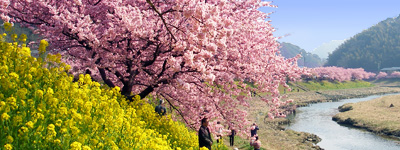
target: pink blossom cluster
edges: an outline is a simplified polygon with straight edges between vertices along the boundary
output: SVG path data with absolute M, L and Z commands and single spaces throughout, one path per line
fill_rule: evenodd
M 138 94 L 143 98 L 150 95 L 166 100 L 171 109 L 175 111 L 188 126 L 198 129 L 201 118 L 206 117 L 231 124 L 238 130 L 245 129 L 250 122 L 246 121 L 247 112 L 239 106 L 249 107 L 249 95 L 253 89 L 244 83 L 245 79 L 254 82 L 259 92 L 272 93 L 268 98 L 263 98 L 270 108 L 272 116 L 279 116 L 279 106 L 286 103 L 281 101 L 278 89 L 279 85 L 283 85 L 287 87 L 286 80 L 295 80 L 307 72 L 307 68 L 299 68 L 296 62 L 300 55 L 290 59 L 286 59 L 280 55 L 278 50 L 279 44 L 273 34 L 274 29 L 267 20 L 268 15 L 258 10 L 264 6 L 275 7 L 269 3 L 259 0 L 144 0 L 49 0 L 43 1 L 21 0 L 1 0 L 1 18 L 6 21 L 19 22 L 32 28 L 37 33 L 44 35 L 50 43 L 51 51 L 62 53 L 65 62 L 72 65 L 74 73 L 91 72 L 91 76 L 97 80 L 102 80 L 109 86 L 120 86 L 122 94 L 129 96 Z M 365 78 L 365 74 L 353 76 L 357 78 Z M 328 73 L 331 78 L 341 78 Z M 249 93 L 241 96 L 240 93 Z
M 376 79 L 392 78 L 400 78 L 400 72 L 398 71 L 394 71 L 390 73 L 389 74 L 385 72 L 380 72 L 376 77 Z
M 374 78 L 379 79 L 387 78 L 388 74 L 385 72 L 379 72 L 377 76 Z
M 315 76 L 320 79 L 326 79 L 333 80 L 341 82 L 344 81 L 359 80 L 368 79 L 373 77 L 377 74 L 373 73 L 364 71 L 364 69 L 362 68 L 346 68 L 338 67 L 332 66 L 334 67 L 322 67 L 314 68 L 313 71 Z
M 400 72 L 399 71 L 395 71 L 391 73 L 388 77 L 389 78 L 400 78 Z

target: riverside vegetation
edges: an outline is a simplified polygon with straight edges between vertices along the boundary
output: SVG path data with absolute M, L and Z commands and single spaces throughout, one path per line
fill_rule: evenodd
M 391 135 L 395 136 L 400 137 L 400 95 L 389 95 L 391 96 L 386 96 L 367 101 L 355 103 L 349 103 L 344 105 L 339 108 L 341 112 L 332 118 L 339 123 L 344 124 L 348 124 L 357 127 L 363 128 L 378 134 Z
M 291 92 L 286 91 L 287 99 L 294 99 L 293 105 L 300 107 L 313 103 L 332 101 L 349 98 L 363 97 L 371 95 L 400 92 L 400 87 L 399 89 L 400 82 L 394 82 L 392 78 L 388 83 L 382 80 L 369 82 L 363 81 L 348 81 L 339 83 L 337 82 L 329 82 L 325 81 L 321 82 L 303 82 L 291 83 L 289 84 L 293 90 Z M 261 106 L 262 102 L 259 97 L 255 97 L 254 100 L 250 104 L 252 107 L 246 110 L 249 112 L 249 119 L 255 122 L 259 125 L 260 129 L 258 132 L 262 143 L 262 148 L 274 150 L 287 149 L 321 149 L 316 145 L 321 139 L 317 136 L 312 134 L 290 130 L 286 130 L 281 126 L 289 122 L 284 118 L 278 118 L 271 120 L 265 117 L 268 110 Z M 244 138 L 245 139 L 239 139 L 236 143 L 238 148 L 245 149 L 252 149 L 248 143 L 248 139 Z M 283 88 L 280 93 L 284 93 Z M 300 92 L 296 92 L 298 88 Z M 400 103 L 396 105 L 400 107 Z

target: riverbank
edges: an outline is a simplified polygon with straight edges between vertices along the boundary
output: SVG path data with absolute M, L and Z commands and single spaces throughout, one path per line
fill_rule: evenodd
M 251 107 L 250 108 L 246 108 L 248 113 L 248 119 L 252 122 L 257 123 L 260 129 L 258 131 L 259 139 L 262 143 L 261 148 L 267 150 L 279 150 L 283 149 L 298 150 L 316 150 L 321 149 L 315 144 L 321 141 L 319 137 L 313 134 L 303 132 L 299 132 L 291 130 L 285 130 L 280 126 L 287 120 L 284 118 L 277 118 L 273 120 L 267 119 L 265 117 L 268 111 L 268 108 L 265 108 L 265 102 L 261 101 L 260 97 L 256 97 L 251 101 L 249 102 Z M 245 137 L 235 142 L 235 146 L 230 148 L 238 148 L 241 150 L 250 150 L 251 148 L 249 145 L 249 137 Z M 228 137 L 226 140 L 228 143 Z
M 294 131 L 290 130 L 285 130 L 280 126 L 284 124 L 289 121 L 284 118 L 280 118 L 272 120 L 265 119 L 268 109 L 264 107 L 265 103 L 261 101 L 259 97 L 255 97 L 250 103 L 251 107 L 247 109 L 249 115 L 248 119 L 258 124 L 260 129 L 258 132 L 263 149 L 274 150 L 287 149 L 300 150 L 298 149 L 306 150 L 310 150 L 321 149 L 316 145 L 321 139 L 315 135 L 307 133 Z M 371 95 L 376 95 L 388 93 L 395 93 L 400 92 L 400 87 L 394 86 L 388 87 L 384 85 L 378 85 L 380 86 L 362 88 L 335 90 L 312 91 L 302 92 L 291 92 L 286 94 L 287 98 L 284 99 L 293 99 L 295 105 L 300 106 L 306 106 L 312 103 L 332 101 L 349 98 L 364 97 Z M 241 149 L 248 149 L 248 139 L 245 138 L 234 147 Z
M 365 97 L 371 95 L 377 95 L 391 93 L 395 93 L 400 92 L 400 87 L 394 86 L 375 86 L 373 87 L 359 88 L 351 89 L 329 90 L 316 91 L 300 92 L 295 92 L 286 94 L 287 96 L 288 97 L 284 99 L 293 99 L 295 104 L 298 106 L 307 106 L 308 104 L 322 102 L 335 101 L 343 99 L 354 98 Z
M 341 112 L 333 117 L 333 120 L 339 122 L 337 123 L 349 125 L 356 127 L 363 128 L 378 134 L 381 134 L 400 137 L 400 95 L 390 95 L 367 101 L 355 103 L 351 103 L 343 105 L 340 110 Z

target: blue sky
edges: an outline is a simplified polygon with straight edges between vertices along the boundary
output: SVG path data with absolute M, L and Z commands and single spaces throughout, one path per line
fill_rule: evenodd
M 278 8 L 272 8 L 264 7 L 259 10 L 267 13 L 271 12 L 275 12 L 270 15 L 271 24 L 277 31 L 273 33 L 276 36 L 290 35 L 279 40 L 281 42 L 288 42 L 299 46 L 307 51 L 312 51 L 319 46 L 332 40 L 342 40 L 347 39 L 378 23 L 384 19 L 396 17 L 400 15 L 400 0 L 275 0 L 271 3 L 278 6 Z

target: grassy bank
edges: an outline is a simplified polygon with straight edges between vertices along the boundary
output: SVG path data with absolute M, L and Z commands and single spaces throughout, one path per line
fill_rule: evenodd
M 400 92 L 400 88 L 398 87 L 379 86 L 376 86 L 372 87 L 355 88 L 347 89 L 325 90 L 315 91 L 299 92 L 295 92 L 287 93 L 288 99 L 293 99 L 296 105 L 301 106 L 307 105 L 311 103 L 325 102 L 330 101 L 334 101 L 342 99 L 352 98 L 363 97 L 371 95 L 376 95 L 390 93 L 395 93 Z
M 351 104 L 345 104 L 347 109 L 352 109 L 347 111 L 340 113 L 334 116 L 334 120 L 340 123 L 347 124 L 366 129 L 372 131 L 376 133 L 390 135 L 400 136 L 400 95 L 392 95 L 390 96 L 386 96 L 372 100 Z
M 356 81 L 332 82 L 325 80 L 321 81 L 315 81 L 301 82 L 303 81 L 297 82 L 289 82 L 289 85 L 292 89 L 291 93 L 292 92 L 314 91 L 328 90 L 347 89 L 359 88 L 372 87 L 376 85 L 366 81 Z M 284 92 L 283 89 L 282 87 L 282 91 Z
M 312 134 L 302 132 L 298 132 L 290 130 L 284 130 L 279 126 L 288 120 L 284 118 L 279 118 L 274 120 L 264 119 L 269 109 L 265 107 L 265 103 L 261 101 L 259 97 L 255 97 L 252 101 L 249 101 L 250 107 L 242 108 L 247 110 L 249 114 L 248 119 L 253 122 L 255 122 L 259 125 L 260 129 L 258 132 L 263 149 L 274 150 L 289 149 L 298 150 L 311 149 L 320 149 L 314 144 L 319 142 L 318 137 Z M 293 99 L 297 105 L 329 101 L 340 99 L 358 97 L 362 97 L 370 95 L 400 92 L 400 88 L 393 86 L 384 86 L 372 84 L 364 81 L 353 82 L 340 83 L 290 83 L 290 86 L 294 89 L 292 92 L 286 91 L 286 94 L 284 92 L 283 87 L 280 90 L 282 94 L 287 95 L 289 99 Z M 241 150 L 247 150 L 252 148 L 248 145 L 249 139 L 245 137 L 241 138 L 235 138 L 235 145 L 232 149 L 235 147 Z M 312 87 L 308 87 L 306 91 L 299 88 L 298 85 L 305 86 L 304 84 L 312 84 Z M 229 138 L 226 136 L 224 144 L 229 145 Z M 266 96 L 266 93 L 259 93 L 260 96 Z M 344 88 L 339 90 L 338 87 Z M 300 91 L 298 93 L 296 88 Z
M 385 86 L 398 87 L 400 86 L 400 79 L 398 78 L 391 78 L 389 79 L 380 79 L 372 81 L 370 82 L 373 84 L 381 86 Z
M 268 109 L 265 104 L 265 102 L 261 101 L 259 97 L 255 97 L 252 101 L 249 101 L 251 107 L 242 108 L 247 110 L 248 114 L 248 119 L 252 122 L 257 123 L 260 129 L 258 132 L 259 138 L 262 144 L 262 149 L 273 150 L 288 150 L 286 149 L 295 150 L 314 150 L 319 148 L 313 144 L 319 142 L 318 137 L 312 134 L 302 132 L 298 132 L 290 130 L 285 130 L 281 128 L 282 122 L 288 121 L 283 118 L 279 118 L 272 120 L 266 119 L 265 117 L 268 111 Z M 244 137 L 240 138 L 235 136 L 235 146 L 230 148 L 238 148 L 241 150 L 250 150 L 251 148 L 249 145 L 249 137 Z M 229 139 L 227 136 L 224 143 L 228 145 Z

